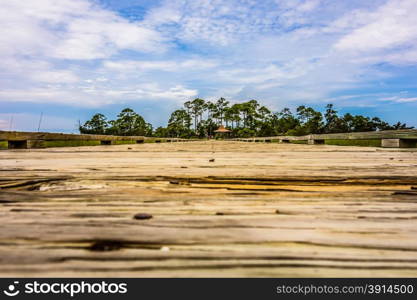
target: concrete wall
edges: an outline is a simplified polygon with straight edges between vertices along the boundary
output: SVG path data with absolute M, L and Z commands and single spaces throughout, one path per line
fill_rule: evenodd
M 411 148 L 416 147 L 417 142 L 417 138 L 416 140 L 408 139 L 382 139 L 381 146 L 385 148 Z

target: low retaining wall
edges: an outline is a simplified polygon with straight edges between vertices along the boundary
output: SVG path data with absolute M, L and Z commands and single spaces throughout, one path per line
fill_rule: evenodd
M 189 140 L 176 138 L 160 138 L 137 136 L 121 136 L 105 135 L 83 134 L 69 134 L 59 133 L 37 132 L 26 132 L 4 131 L 0 131 L 0 149 L 27 149 L 36 148 L 59 147 L 87 146 L 104 145 L 136 144 L 147 143 L 178 142 L 190 141 Z
M 368 146 L 390 148 L 417 148 L 417 130 L 413 129 L 406 129 L 404 130 L 395 130 L 383 131 L 363 132 L 347 133 L 325 134 L 314 134 L 303 136 L 279 136 L 269 137 L 243 138 L 235 139 L 233 140 L 248 142 L 268 142 L 291 143 L 317 145 L 321 145 L 325 144 L 330 145 L 337 145 Z

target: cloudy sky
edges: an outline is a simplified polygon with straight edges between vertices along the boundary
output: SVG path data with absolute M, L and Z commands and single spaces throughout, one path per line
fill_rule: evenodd
M 233 102 L 243 100 L 256 99 L 275 110 L 305 104 L 319 109 L 332 102 L 342 113 L 349 112 L 381 117 L 391 122 L 400 120 L 417 127 L 417 0 L 223 0 L 151 0 L 2 0 L 0 4 L 0 130 L 37 130 L 40 112 L 44 114 L 41 130 L 75 132 L 78 120 L 85 121 L 95 112 L 102 112 L 112 118 L 124 107 L 131 107 L 155 125 L 165 125 L 170 112 L 187 100 L 197 97 L 214 100 L 222 96 Z

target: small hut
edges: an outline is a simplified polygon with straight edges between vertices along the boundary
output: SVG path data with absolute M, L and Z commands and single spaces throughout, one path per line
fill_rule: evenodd
M 223 125 L 220 125 L 218 129 L 214 131 L 216 138 L 228 138 L 230 134 L 231 130 L 226 129 Z

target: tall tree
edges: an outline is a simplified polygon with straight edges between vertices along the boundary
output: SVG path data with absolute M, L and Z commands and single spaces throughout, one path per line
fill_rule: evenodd
M 79 129 L 80 133 L 87 134 L 105 134 L 107 129 L 109 125 L 107 121 L 107 119 L 103 114 L 99 113 L 97 113 L 89 120 L 84 123 L 84 125 L 79 127 Z
M 323 129 L 324 133 L 335 133 L 346 132 L 348 131 L 348 127 L 346 125 L 345 121 L 341 118 L 339 118 L 337 111 L 333 108 L 333 104 L 327 104 L 326 106 L 326 110 L 324 114 L 325 122 L 324 128 Z
M 111 122 L 112 127 L 108 129 L 114 134 L 125 136 L 131 136 L 140 135 L 138 136 L 149 134 L 149 123 L 146 123 L 142 116 L 141 116 L 129 108 L 126 108 L 121 111 L 117 117 L 117 119 Z
M 263 106 L 261 106 L 258 110 L 258 112 L 262 122 L 267 122 L 267 121 L 270 116 L 271 112 L 267 107 Z
M 314 133 L 359 132 L 363 131 L 390 130 L 411 128 L 401 122 L 391 125 L 377 117 L 370 118 L 366 116 L 346 114 L 340 117 L 332 104 L 327 105 L 323 114 L 310 107 L 300 106 L 296 109 L 296 114 L 292 113 L 290 109 L 286 108 L 279 112 L 272 113 L 266 106 L 261 106 L 256 99 L 241 103 L 236 103 L 231 106 L 225 98 L 218 99 L 215 103 L 207 102 L 199 98 L 184 103 L 184 109 L 178 109 L 171 114 L 167 128 L 159 127 L 154 132 L 151 124 L 146 123 L 144 119 L 130 108 L 126 108 L 118 115 L 116 120 L 107 121 L 106 117 L 102 114 L 96 114 L 89 120 L 79 127 L 80 133 L 127 135 L 167 136 L 184 138 L 212 136 L 217 126 L 225 122 L 227 127 L 231 124 L 232 136 L 238 137 L 282 135 L 304 135 Z M 190 127 L 194 123 L 193 131 Z
M 189 137 L 191 132 L 190 126 L 191 122 L 191 117 L 187 112 L 186 110 L 182 109 L 173 112 L 170 117 L 168 124 L 167 131 L 171 137 Z
M 300 121 L 294 116 L 289 108 L 284 108 L 279 112 L 274 114 L 275 117 L 273 118 L 274 126 L 275 130 L 278 135 L 286 134 L 289 130 L 293 130 L 295 128 L 300 125 Z
M 225 98 L 222 97 L 218 99 L 215 105 L 216 105 L 216 109 L 215 116 L 219 121 L 219 125 L 223 125 L 224 115 L 229 103 Z
M 259 106 L 259 103 L 255 100 L 253 99 L 249 101 L 242 103 L 240 107 L 240 111 L 242 112 L 243 116 L 243 123 L 244 127 L 248 127 L 249 128 L 254 129 L 254 123 L 255 119 L 259 116 L 257 111 Z
M 207 118 L 208 119 L 212 119 L 214 114 L 216 113 L 216 104 L 212 102 L 208 101 L 206 102 Z
M 225 122 L 225 126 L 228 127 L 229 127 L 229 122 L 232 122 L 233 118 L 233 111 L 231 107 L 226 107 L 224 111 L 224 113 L 223 117 Z
M 298 130 L 299 135 L 315 133 L 321 133 L 323 126 L 322 118 L 322 114 L 320 112 L 316 111 L 312 108 L 311 107 L 299 106 L 297 109 L 297 114 L 299 118 L 301 125 Z
M 239 104 L 235 104 L 233 105 L 232 105 L 228 111 L 228 112 L 230 115 L 231 120 L 232 124 L 232 128 L 233 130 L 236 125 L 236 127 L 240 127 L 240 121 L 241 121 Z
M 205 102 L 203 99 L 197 98 L 190 103 L 190 110 L 191 114 L 194 118 L 194 127 L 196 135 L 197 133 L 197 129 L 199 121 L 200 120 L 201 120 L 205 107 Z
M 192 109 L 191 101 L 187 101 L 184 103 L 184 107 L 188 115 L 191 116 L 191 107 Z M 191 127 L 191 121 L 188 125 L 188 129 L 192 128 Z

